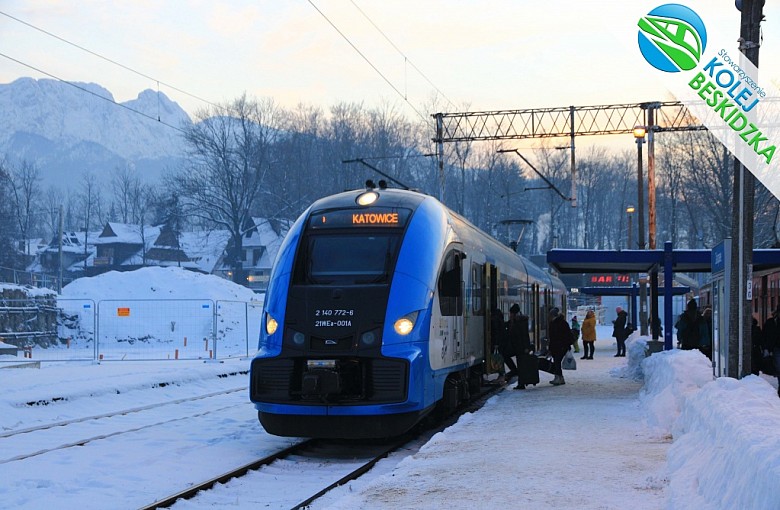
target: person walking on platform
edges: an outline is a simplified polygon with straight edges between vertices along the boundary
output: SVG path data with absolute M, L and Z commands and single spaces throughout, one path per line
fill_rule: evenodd
M 515 303 L 510 309 L 510 319 L 507 325 L 507 335 L 514 351 L 516 355 L 517 376 L 518 378 L 515 389 L 525 389 L 525 384 L 536 384 L 536 382 L 527 379 L 527 367 L 532 366 L 538 377 L 538 369 L 528 363 L 529 357 L 533 355 L 533 346 L 531 345 L 529 331 L 529 317 L 521 313 L 519 305 Z
M 588 310 L 582 325 L 581 329 L 584 351 L 584 356 L 580 359 L 585 359 L 592 360 L 595 351 L 596 331 L 596 320 L 594 310 Z
M 626 340 L 630 334 L 630 330 L 626 327 L 627 321 L 627 312 L 618 306 L 616 309 L 617 317 L 613 324 L 614 324 L 612 336 L 617 340 L 617 352 L 614 357 L 626 357 Z
M 579 345 L 580 327 L 578 320 L 576 315 L 573 315 L 571 321 L 570 326 L 572 331 L 573 337 L 573 341 L 574 353 L 579 353 L 580 351 Z
M 553 362 L 554 380 L 549 382 L 554 385 L 562 385 L 566 383 L 563 377 L 561 364 L 565 354 L 569 351 L 572 345 L 573 339 L 571 328 L 565 318 L 557 307 L 550 309 L 550 321 L 548 331 L 550 352 L 553 357 Z

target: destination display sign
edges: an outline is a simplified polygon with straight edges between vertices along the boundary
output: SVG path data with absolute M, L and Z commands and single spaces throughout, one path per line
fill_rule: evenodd
M 617 286 L 630 285 L 631 281 L 630 276 L 626 274 L 589 274 L 587 277 L 587 284 L 594 286 L 604 285 L 609 286 Z
M 404 227 L 412 212 L 408 209 L 401 208 L 371 207 L 373 208 L 361 208 L 321 211 L 313 213 L 310 218 L 309 225 L 311 229 L 334 228 L 367 227 Z

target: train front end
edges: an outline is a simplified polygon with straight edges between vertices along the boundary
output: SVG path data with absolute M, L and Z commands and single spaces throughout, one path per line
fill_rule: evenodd
M 261 424 L 271 434 L 283 436 L 335 438 L 373 438 L 399 435 L 417 423 L 433 404 L 432 394 L 423 390 L 427 368 L 427 334 L 433 283 L 425 275 L 436 273 L 425 260 L 433 258 L 429 248 L 415 247 L 431 228 L 425 221 L 413 221 L 425 197 L 411 191 L 370 190 L 346 192 L 319 200 L 296 222 L 285 240 L 273 270 L 266 298 L 258 352 L 250 365 L 250 400 L 255 404 Z

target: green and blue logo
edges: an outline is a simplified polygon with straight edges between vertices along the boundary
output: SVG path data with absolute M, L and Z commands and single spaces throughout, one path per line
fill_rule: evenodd
M 640 50 L 646 61 L 659 70 L 672 73 L 694 69 L 698 64 L 706 47 L 707 35 L 703 21 L 694 11 L 687 7 L 679 4 L 665 4 L 654 9 L 638 21 L 638 41 Z

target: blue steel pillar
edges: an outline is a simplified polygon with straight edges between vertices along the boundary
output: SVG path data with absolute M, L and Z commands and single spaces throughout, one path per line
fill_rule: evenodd
M 673 295 L 672 291 L 673 287 L 673 258 L 672 241 L 667 241 L 664 245 L 664 339 L 664 350 L 671 350 L 673 347 L 672 331 L 673 325 Z

